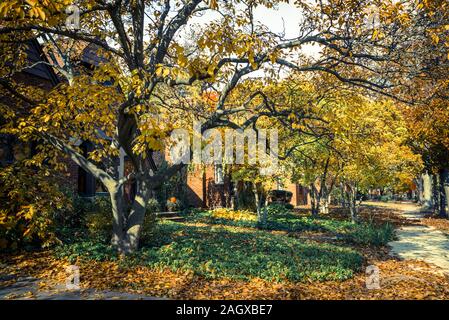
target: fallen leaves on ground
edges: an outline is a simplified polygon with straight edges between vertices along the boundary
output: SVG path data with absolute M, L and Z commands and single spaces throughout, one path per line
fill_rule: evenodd
M 406 209 L 412 210 L 417 208 L 413 203 L 388 203 L 386 207 L 382 202 L 363 202 L 362 206 L 360 207 L 358 216 L 362 221 L 369 222 L 371 221 L 377 224 L 389 223 L 396 227 L 419 224 L 419 222 L 408 219 L 400 214 Z M 336 206 L 330 206 L 331 210 L 325 216 L 335 220 L 348 220 L 349 214 L 349 209 Z M 305 207 L 293 210 L 298 214 L 306 216 L 310 215 L 310 209 Z
M 449 219 L 438 217 L 440 216 L 431 215 L 429 215 L 422 219 L 421 218 L 421 223 L 426 226 L 433 227 L 449 235 Z
M 437 272 L 438 270 L 424 262 L 410 260 L 406 261 L 399 261 L 393 258 L 387 259 L 385 255 L 381 253 L 376 254 L 383 257 L 384 261 L 379 261 L 375 253 L 371 252 L 372 262 L 380 269 L 380 289 L 366 289 L 366 273 L 359 273 L 353 278 L 342 282 L 336 281 L 296 283 L 283 282 L 279 283 L 268 282 L 260 279 L 253 279 L 249 281 L 240 281 L 225 279 L 210 280 L 190 273 L 174 272 L 167 270 L 156 270 L 143 267 L 122 267 L 119 262 L 76 261 L 80 271 L 82 289 L 92 288 L 100 290 L 125 291 L 130 293 L 177 299 L 449 299 L 449 278 Z M 68 261 L 55 259 L 50 251 L 11 255 L 2 257 L 5 267 L 3 272 L 11 274 L 32 276 L 43 280 L 47 287 L 65 283 Z

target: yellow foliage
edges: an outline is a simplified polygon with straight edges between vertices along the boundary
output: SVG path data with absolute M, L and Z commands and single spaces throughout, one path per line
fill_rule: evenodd
M 239 221 L 239 220 L 252 221 L 256 221 L 257 219 L 256 215 L 253 213 L 249 211 L 243 210 L 236 210 L 236 211 L 228 209 L 221 208 L 219 209 L 212 210 L 212 213 L 213 217 L 218 218 L 234 220 Z
M 56 188 L 53 180 L 49 178 L 44 170 L 39 170 L 18 164 L 2 168 L 0 172 L 0 242 L 3 247 L 8 247 L 13 249 L 27 243 L 39 243 L 43 246 L 47 246 L 57 241 L 53 229 L 54 224 L 53 217 L 54 213 L 64 207 L 71 207 L 64 195 Z

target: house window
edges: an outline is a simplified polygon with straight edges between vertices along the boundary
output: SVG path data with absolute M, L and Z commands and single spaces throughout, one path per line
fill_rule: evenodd
M 78 166 L 78 192 L 80 195 L 90 197 L 95 195 L 96 187 L 96 183 L 95 179 L 91 174 L 87 172 L 82 168 Z M 87 157 L 89 153 L 93 150 L 93 144 L 89 142 L 83 142 L 80 146 L 80 148 L 84 157 Z
M 96 180 L 95 183 L 96 183 L 95 188 L 95 193 L 106 193 L 108 192 L 106 188 L 104 187 L 103 183 L 100 182 L 102 181 Z
M 13 162 L 14 160 L 13 139 L 13 137 L 9 135 L 4 134 L 0 134 L 0 166 L 4 166 Z
M 219 185 L 223 185 L 224 184 L 223 167 L 221 164 L 215 164 L 214 167 L 214 176 L 215 184 Z

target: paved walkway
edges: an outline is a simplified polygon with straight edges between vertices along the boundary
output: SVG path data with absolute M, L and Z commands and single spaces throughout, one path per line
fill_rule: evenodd
M 10 299 L 19 300 L 100 300 L 156 300 L 161 298 L 157 298 L 143 295 L 139 295 L 122 292 L 100 291 L 92 289 L 74 290 L 70 290 L 66 289 L 65 285 L 59 285 L 52 288 L 44 290 L 40 289 L 40 280 L 35 278 L 27 277 L 16 278 L 12 275 L 0 275 L 0 300 Z M 14 284 L 2 288 L 1 285 L 3 281 L 10 281 L 15 280 Z
M 413 222 L 418 222 L 423 216 L 423 214 L 419 212 L 419 207 L 416 206 L 412 207 L 404 207 L 403 216 L 410 220 L 411 225 L 404 226 L 398 230 L 397 229 L 398 240 L 389 243 L 392 249 L 392 253 L 403 259 L 411 259 L 422 260 L 440 267 L 443 273 L 449 274 L 449 238 L 442 232 L 432 227 L 417 225 L 419 224 L 413 225 Z

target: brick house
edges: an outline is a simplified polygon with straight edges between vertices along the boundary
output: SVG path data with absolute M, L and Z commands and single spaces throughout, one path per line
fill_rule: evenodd
M 186 206 L 207 208 L 224 207 L 231 207 L 234 188 L 238 187 L 226 176 L 218 183 L 214 166 L 197 167 L 182 170 L 179 174 L 179 179 L 174 188 L 159 196 L 166 199 L 171 196 L 182 194 L 180 198 L 184 201 Z M 70 160 L 66 160 L 68 174 L 65 185 L 82 196 L 90 197 L 100 194 L 106 194 L 103 186 L 91 175 Z M 62 81 L 51 67 L 45 64 L 38 64 L 14 75 L 14 80 L 19 83 L 23 83 L 50 90 Z M 13 162 L 23 153 L 28 156 L 32 155 L 33 146 L 18 146 L 16 139 L 10 135 L 0 135 L 0 167 Z M 308 190 L 300 185 L 289 183 L 285 189 L 293 193 L 291 204 L 296 206 L 309 204 Z M 44 53 L 41 46 L 37 40 L 32 40 L 29 45 L 28 58 L 32 63 L 42 60 L 58 62 L 56 58 Z M 95 54 L 96 48 L 90 45 L 83 49 L 80 59 L 85 66 L 95 67 L 102 60 Z M 122 151 L 117 161 L 118 170 L 120 178 L 129 173 L 130 163 Z M 10 95 L 0 96 L 3 102 L 13 105 L 20 105 L 26 108 L 26 104 Z M 82 151 L 85 156 L 95 147 L 87 141 L 79 141 L 77 145 Z M 125 192 L 132 194 L 133 185 L 129 184 L 125 186 Z M 164 160 L 164 156 L 160 153 L 155 162 L 160 163 Z

